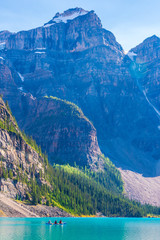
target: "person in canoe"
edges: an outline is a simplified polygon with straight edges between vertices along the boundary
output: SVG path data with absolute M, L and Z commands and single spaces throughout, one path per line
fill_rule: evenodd
M 56 226 L 58 224 L 56 219 L 54 223 Z
M 61 221 L 60 219 L 59 224 L 63 224 L 62 219 Z
M 50 219 L 47 224 L 52 225 L 52 223 Z

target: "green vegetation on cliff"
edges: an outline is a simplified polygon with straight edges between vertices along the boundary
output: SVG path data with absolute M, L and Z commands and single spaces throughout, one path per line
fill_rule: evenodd
M 61 99 L 56 97 L 50 96 L 51 97 L 45 96 L 45 98 L 51 99 L 58 103 L 64 104 L 63 105 L 63 112 L 65 115 L 66 116 L 68 115 L 69 118 L 71 115 L 75 117 L 76 115 L 78 118 L 82 118 L 84 119 L 92 125 L 92 127 L 94 127 L 91 121 L 87 118 L 79 107 L 75 104 L 69 101 Z M 61 118 L 60 120 L 62 120 Z
M 102 170 L 95 171 L 91 171 L 86 168 L 85 169 L 85 170 L 89 176 L 93 178 L 95 181 L 103 186 L 108 190 L 113 193 L 119 194 L 123 192 L 123 183 L 120 172 L 119 171 L 115 166 L 110 160 L 111 159 L 107 158 L 103 155 L 101 155 L 102 160 L 103 158 L 104 163 L 103 167 L 105 168 Z
M 16 121 L 12 113 L 7 101 L 6 100 L 5 107 L 4 106 L 0 104 L 0 110 L 3 111 L 3 118 L 2 118 L 0 113 L 0 128 L 6 130 L 7 132 L 11 132 L 16 134 L 19 138 L 20 137 L 30 146 L 43 158 L 47 165 L 48 163 L 48 159 L 46 153 L 44 155 L 42 152 L 41 147 L 37 145 L 36 141 L 31 137 L 26 135 L 25 132 L 20 130 Z M 5 108 L 5 112 L 4 110 Z

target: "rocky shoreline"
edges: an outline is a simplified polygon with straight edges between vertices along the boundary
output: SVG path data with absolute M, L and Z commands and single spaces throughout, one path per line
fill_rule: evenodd
M 31 205 L 27 205 L 16 201 L 8 197 L 1 193 L 0 194 L 0 217 L 30 217 L 28 218 L 33 217 L 72 217 L 72 215 L 57 207 L 54 207 L 42 205 L 33 206 Z

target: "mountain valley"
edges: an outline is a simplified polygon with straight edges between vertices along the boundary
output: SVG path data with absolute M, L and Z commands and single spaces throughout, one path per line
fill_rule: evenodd
M 13 169 L 14 178 L 17 178 L 18 164 L 22 162 L 24 170 L 29 174 L 29 166 L 34 162 L 38 168 L 34 167 L 35 175 L 39 176 L 40 172 L 45 173 L 45 169 L 48 159 L 53 168 L 46 173 L 47 179 L 42 179 L 43 184 L 49 187 L 47 196 L 42 195 L 45 203 L 49 200 L 49 204 L 62 207 L 70 214 L 90 214 L 94 215 L 99 211 L 108 216 L 116 213 L 111 209 L 107 210 L 104 206 L 97 206 L 98 199 L 103 195 L 102 202 L 110 193 L 108 203 L 116 203 L 115 196 L 120 195 L 119 204 L 127 206 L 132 209 L 132 202 L 122 198 L 124 187 L 128 198 L 153 205 L 160 206 L 159 192 L 160 186 L 159 178 L 160 174 L 160 107 L 159 102 L 160 96 L 159 85 L 160 81 L 159 76 L 160 38 L 153 36 L 147 39 L 142 43 L 125 54 L 123 49 L 111 32 L 103 28 L 101 21 L 94 11 L 86 11 L 80 8 L 66 10 L 63 14 L 57 13 L 50 21 L 35 29 L 13 33 L 6 31 L 0 32 L 0 93 L 9 106 L 17 122 L 10 120 L 13 118 L 4 102 L 0 100 L 1 107 L 0 118 L 3 124 L 0 125 L 0 154 L 5 160 L 8 169 Z M 137 187 L 143 182 L 144 192 L 156 183 L 155 195 L 156 203 L 153 198 L 144 202 L 144 198 L 134 191 L 134 180 L 137 176 Z M 54 174 L 58 177 L 58 173 L 70 187 L 73 181 L 73 191 L 78 191 L 78 197 L 73 196 L 69 189 L 65 191 L 62 183 L 54 190 L 58 197 L 52 195 L 56 179 L 51 179 Z M 86 189 L 76 188 L 76 182 L 83 185 L 83 177 L 87 189 L 90 184 L 95 192 L 95 202 L 93 202 L 93 192 L 88 192 L 90 201 L 86 208 L 81 196 L 85 197 Z M 24 188 L 14 185 L 15 189 L 14 193 L 10 192 L 9 196 L 15 199 L 17 194 L 21 200 L 26 199 L 26 191 L 22 192 Z M 12 121 L 11 127 L 3 129 L 4 121 Z M 41 147 L 32 148 L 27 141 L 36 143 Z M 136 213 L 130 213 L 137 216 L 141 211 L 136 204 Z M 63 193 L 64 202 L 58 195 L 61 188 Z M 41 185 L 38 181 L 35 186 L 42 192 Z M 118 215 L 128 216 L 128 212 L 123 212 Z M 31 188 L 28 188 L 29 195 L 33 194 Z M 23 131 L 30 136 L 28 141 L 27 136 L 23 135 Z M 72 203 L 67 197 L 67 193 L 72 199 Z M 92 209 L 97 205 L 96 212 Z M 4 148 L 8 149 L 6 154 Z

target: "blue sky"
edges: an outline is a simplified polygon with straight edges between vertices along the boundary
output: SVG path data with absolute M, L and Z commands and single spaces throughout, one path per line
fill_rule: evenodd
M 128 50 L 141 42 L 146 38 L 150 36 L 155 34 L 160 37 L 160 0 L 55 0 L 1 0 L 0 7 L 0 31 L 6 29 L 12 31 L 28 30 L 28 29 L 40 26 L 47 22 L 54 16 L 56 12 L 62 12 L 68 8 L 81 7 L 87 10 L 94 10 L 100 18 L 102 22 L 104 28 L 113 32 L 116 37 L 117 41 L 122 45 L 125 50 Z

